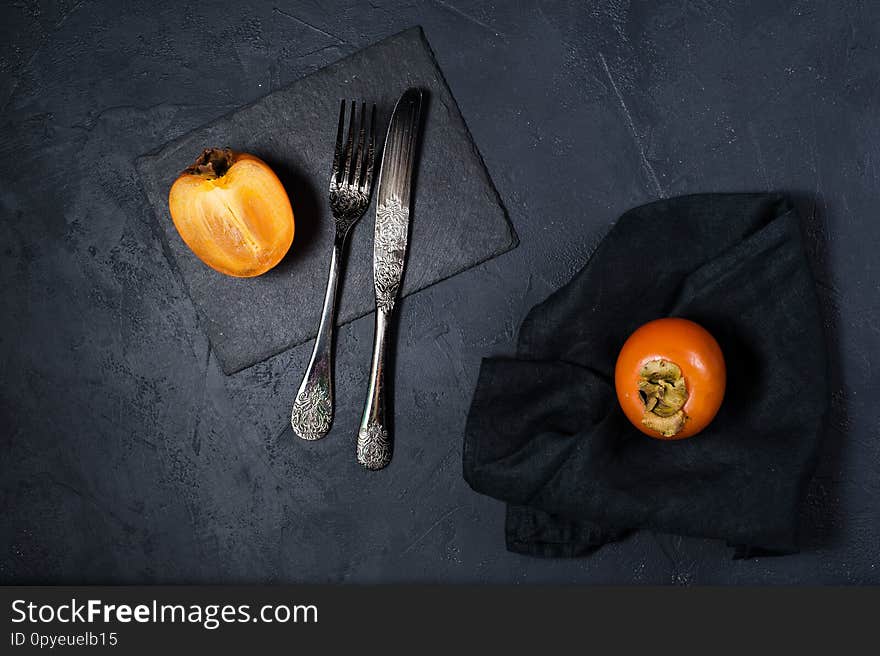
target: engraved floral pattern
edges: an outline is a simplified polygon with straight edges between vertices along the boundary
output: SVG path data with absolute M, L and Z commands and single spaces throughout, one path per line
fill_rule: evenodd
M 325 385 L 320 384 L 308 385 L 299 392 L 293 406 L 291 417 L 291 424 L 294 431 L 300 438 L 307 440 L 316 440 L 326 435 L 330 428 L 332 421 L 332 405 L 329 391 Z
M 409 210 L 401 204 L 397 198 L 392 198 L 377 207 L 374 250 L 374 283 L 378 308 L 390 312 L 393 308 L 399 289 L 402 276 L 408 230 Z
M 329 195 L 331 208 L 334 218 L 337 232 L 344 235 L 363 214 L 369 203 L 369 193 L 345 184 L 341 184 L 336 181 L 336 175 L 331 178 Z
M 377 470 L 383 468 L 391 461 L 391 444 L 387 430 L 379 424 L 374 422 L 365 427 L 360 429 L 357 442 L 357 459 L 366 469 Z

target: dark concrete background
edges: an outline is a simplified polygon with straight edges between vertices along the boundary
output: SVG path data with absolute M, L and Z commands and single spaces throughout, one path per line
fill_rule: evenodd
M 0 256 L 2 331 L 0 406 L 0 582 L 135 582 L 412 581 L 710 583 L 880 583 L 880 446 L 876 408 L 876 358 L 880 348 L 878 181 L 880 177 L 880 5 L 863 2 L 722 1 L 478 2 L 443 0 L 348 2 L 97 2 L 29 2 L 5 2 L 0 17 Z M 481 356 L 512 353 L 517 326 L 528 309 L 570 278 L 622 210 L 653 198 L 693 192 L 784 189 L 798 196 L 818 280 L 834 366 L 834 400 L 825 447 L 803 511 L 804 551 L 795 556 L 735 561 L 723 543 L 642 532 L 582 560 L 541 561 L 504 552 L 502 503 L 473 494 L 460 477 L 461 435 Z M 286 425 L 290 403 L 311 346 L 307 344 L 232 377 L 222 376 L 184 291 L 166 264 L 133 168 L 134 157 L 367 44 L 415 24 L 422 24 L 522 240 L 518 249 L 403 302 L 396 387 L 398 445 L 392 467 L 379 473 L 365 473 L 353 460 L 353 443 L 368 371 L 373 319 L 363 318 L 339 331 L 337 429 L 313 445 L 295 439 Z

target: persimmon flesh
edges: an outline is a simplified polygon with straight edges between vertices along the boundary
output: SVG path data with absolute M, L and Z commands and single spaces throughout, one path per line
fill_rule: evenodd
M 192 166 L 183 171 L 173 184 L 169 194 L 169 206 L 172 219 L 182 239 L 197 257 L 210 267 L 224 274 L 237 277 L 253 277 L 265 273 L 280 262 L 292 244 L 295 226 L 291 204 L 282 183 L 268 165 L 256 156 L 227 149 L 205 149 Z
M 658 439 L 683 439 L 697 434 L 709 425 L 722 405 L 726 384 L 726 367 L 721 349 L 710 333 L 694 322 L 679 318 L 665 318 L 649 322 L 638 329 L 627 339 L 617 359 L 615 370 L 615 385 L 617 396 L 624 413 L 632 424 L 643 433 Z

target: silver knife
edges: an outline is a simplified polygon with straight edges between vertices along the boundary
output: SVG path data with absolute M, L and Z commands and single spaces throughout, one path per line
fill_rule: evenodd
M 390 321 L 402 280 L 408 239 L 411 185 L 420 123 L 422 92 L 414 87 L 406 91 L 397 102 L 390 123 L 384 148 L 379 180 L 375 223 L 373 268 L 376 305 L 374 345 L 368 395 L 357 439 L 357 458 L 359 463 L 368 469 L 378 470 L 390 463 L 392 451 L 392 440 L 386 420 L 386 346 Z

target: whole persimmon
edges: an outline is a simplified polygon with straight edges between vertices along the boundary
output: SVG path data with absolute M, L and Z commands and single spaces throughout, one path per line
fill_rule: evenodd
M 642 432 L 657 439 L 682 439 L 698 434 L 713 420 L 723 401 L 726 384 L 726 367 L 721 348 L 711 334 L 695 322 L 679 318 L 663 318 L 644 324 L 627 339 L 617 359 L 615 370 L 615 388 L 620 405 L 629 421 Z
M 281 182 L 268 165 L 258 157 L 228 149 L 211 148 L 204 151 L 192 166 L 184 170 L 172 185 L 169 195 L 169 207 L 172 219 L 181 238 L 198 258 L 217 271 L 234 277 L 253 277 L 265 273 L 280 262 L 291 246 L 295 229 L 294 216 L 288 196 Z

